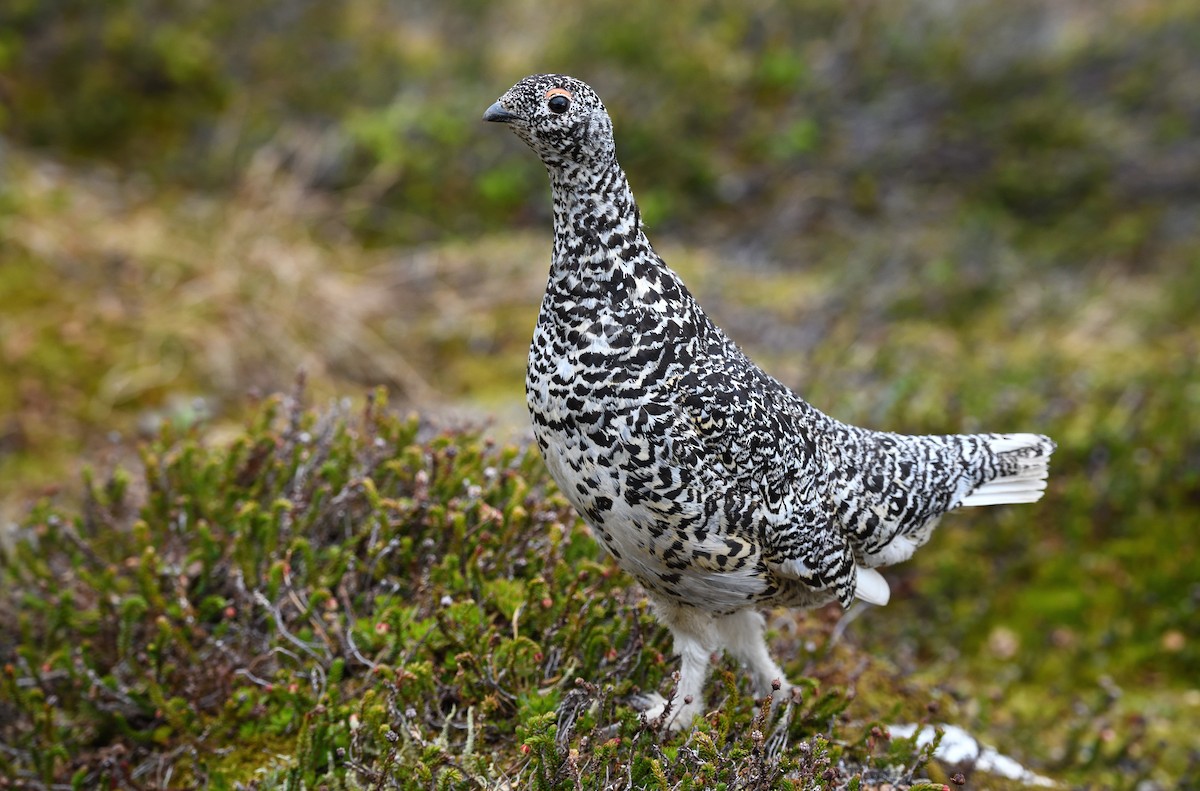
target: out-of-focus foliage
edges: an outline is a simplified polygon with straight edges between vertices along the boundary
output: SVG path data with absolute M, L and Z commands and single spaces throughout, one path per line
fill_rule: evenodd
M 322 699 L 309 662 L 255 603 L 238 611 L 240 634 L 277 663 L 271 692 L 248 678 L 133 677 L 161 644 L 152 628 L 113 633 L 96 653 L 71 652 L 95 636 L 104 590 L 124 601 L 155 567 L 159 583 L 210 585 L 225 556 L 197 557 L 172 520 L 187 504 L 149 504 L 136 530 L 137 486 L 110 520 L 72 506 L 80 458 L 137 464 L 126 437 L 154 438 L 164 422 L 195 435 L 156 446 L 163 474 L 210 505 L 245 493 L 210 472 L 260 440 L 301 453 L 278 427 L 241 425 L 247 393 L 285 389 L 300 366 L 321 398 L 385 383 L 405 402 L 433 412 L 453 403 L 520 427 L 523 360 L 548 260 L 548 202 L 542 169 L 506 130 L 479 122 L 481 110 L 524 73 L 565 70 L 596 85 L 614 115 L 620 153 L 659 249 L 720 323 L 769 370 L 821 408 L 847 421 L 902 431 L 1040 430 L 1059 440 L 1048 497 L 1037 505 L 953 514 L 913 562 L 887 572 L 897 595 L 850 626 L 831 660 L 804 661 L 831 633 L 830 612 L 784 619 L 774 645 L 790 671 L 857 694 L 846 740 L 867 720 L 941 700 L 943 714 L 1070 783 L 1119 788 L 1184 786 L 1198 771 L 1200 459 L 1200 8 L 1189 2 L 822 2 L 655 5 L 588 0 L 551 13 L 528 3 L 83 2 L 14 0 L 0 7 L 0 514 L 35 531 L 21 556 L 2 532 L 5 584 L 21 640 L 0 645 L 14 663 L 11 711 L 42 729 L 4 734 L 47 779 L 72 765 L 43 746 L 68 737 L 94 758 L 133 748 L 148 767 L 165 755 L 196 775 L 209 724 L 155 703 L 219 692 L 251 705 L 230 715 L 264 721 L 253 748 L 301 757 L 278 771 L 359 771 L 313 752 L 346 744 L 350 708 L 371 682 L 351 672 Z M 394 756 L 462 772 L 467 708 L 495 704 L 445 666 L 437 684 L 465 684 L 471 701 L 444 720 L 423 720 Z M 547 706 L 520 711 L 521 731 L 488 732 L 499 766 L 557 766 Z M 195 631 L 139 588 L 126 620 L 162 612 L 182 654 L 209 651 L 224 618 L 205 614 Z M 75 614 L 41 591 L 89 555 L 61 525 L 93 525 L 104 574 L 60 577 L 85 605 Z M 595 589 L 618 640 L 642 620 L 617 574 Z M 604 761 L 649 749 L 602 688 L 596 727 L 621 720 L 623 743 L 580 753 Z M 506 613 L 516 588 L 462 579 L 444 590 Z M 379 772 L 406 711 L 382 702 L 391 729 L 355 754 Z M 731 690 L 737 714 L 724 743 L 729 754 L 753 747 L 752 710 Z M 544 509 L 559 508 L 531 458 L 515 462 Z M 473 438 L 391 442 L 433 456 L 454 445 L 473 458 Z M 326 473 L 352 480 L 370 466 L 346 447 Z M 285 713 L 327 704 L 320 740 Z M 91 668 L 113 689 L 134 702 L 87 702 Z M 629 682 L 663 688 L 670 668 L 653 658 Z M 16 516 L 26 495 L 59 493 L 60 505 Z M 180 563 L 146 566 L 147 545 L 182 554 Z M 697 769 L 668 746 L 659 761 L 665 772 Z M 235 779 L 247 765 L 211 760 L 202 771 Z M 870 668 L 859 683 L 834 668 L 862 661 Z M 539 689 L 534 666 L 506 691 Z M 235 512 L 233 528 L 280 516 Z M 171 467 L 189 453 L 211 454 L 201 467 Z M 524 551 L 493 537 L 462 546 Z M 564 520 L 580 556 L 595 549 Z M 323 586 L 341 572 L 330 545 Z M 474 625 L 508 640 L 509 622 Z M 57 695 L 58 710 L 36 699 L 35 688 Z M 94 485 L 87 508 L 113 499 Z M 643 635 L 657 651 L 669 647 L 658 632 Z M 604 660 L 581 675 L 597 682 Z
M 596 84 L 616 119 L 621 153 L 651 223 L 681 227 L 702 212 L 718 212 L 758 234 L 774 220 L 800 230 L 831 210 L 882 211 L 898 186 L 948 189 L 1043 228 L 1064 225 L 1112 244 L 1137 245 L 1144 229 L 1112 219 L 1133 201 L 1149 212 L 1182 197 L 1195 204 L 1200 176 L 1196 86 L 1200 72 L 1194 53 L 1200 14 L 1194 3 L 887 2 L 689 3 L 665 10 L 654 4 L 588 0 L 551 13 L 515 0 L 487 3 L 319 3 L 303 0 L 194 3 L 163 0 L 15 0 L 0 11 L 0 90 L 8 135 L 31 145 L 110 159 L 123 167 L 207 185 L 232 183 L 256 149 L 271 139 L 294 150 L 297 136 L 316 141 L 305 177 L 341 195 L 354 226 L 369 239 L 405 242 L 498 227 L 524 217 L 544 217 L 544 187 L 536 170 L 499 154 L 513 143 L 478 123 L 482 109 L 511 83 L 530 71 L 567 71 Z M 814 191 L 822 200 L 797 217 L 786 196 Z

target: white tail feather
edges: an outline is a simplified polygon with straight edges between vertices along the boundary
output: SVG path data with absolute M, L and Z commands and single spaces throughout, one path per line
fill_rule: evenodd
M 1041 499 L 1043 492 L 1034 492 L 1023 494 L 1004 494 L 998 495 L 974 494 L 963 500 L 961 506 L 984 506 L 1006 504 L 1033 503 Z
M 960 502 L 961 506 L 983 506 L 1000 504 L 1037 502 L 1044 494 L 1047 484 L 1049 456 L 1054 445 L 1044 438 L 1033 434 L 1011 434 L 998 436 L 988 441 L 989 449 L 996 453 L 1004 453 L 1032 448 L 1040 449 L 1041 455 L 1022 458 L 1018 462 L 1019 468 L 1015 473 L 995 479 L 976 488 Z
M 1027 433 L 999 435 L 988 442 L 989 448 L 996 453 L 1004 453 L 1025 448 L 1043 445 L 1044 438 L 1038 435 Z
M 1001 479 L 982 486 L 975 490 L 972 495 L 985 493 L 994 495 L 1010 493 L 1017 494 L 1025 492 L 1044 491 L 1047 486 L 1046 478 L 1023 478 L 1021 479 Z
M 855 588 L 855 596 L 869 603 L 881 606 L 886 605 L 890 598 L 890 588 L 885 578 L 879 572 L 874 569 L 858 566 Z

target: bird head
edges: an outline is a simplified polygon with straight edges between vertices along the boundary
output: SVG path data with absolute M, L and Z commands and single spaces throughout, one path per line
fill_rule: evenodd
M 611 121 L 601 100 L 587 84 L 568 76 L 553 74 L 530 75 L 519 81 L 486 110 L 482 120 L 506 124 L 535 151 L 547 167 L 552 170 L 575 166 L 594 167 L 608 164 L 615 158 L 615 146 Z

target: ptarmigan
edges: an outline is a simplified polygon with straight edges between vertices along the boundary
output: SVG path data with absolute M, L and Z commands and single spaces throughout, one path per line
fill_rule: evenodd
M 889 586 L 876 568 L 904 561 L 927 540 L 942 514 L 959 506 L 1033 502 L 1043 495 L 1052 440 L 1033 434 L 910 436 L 867 430 L 840 423 L 809 404 L 762 370 L 712 322 L 647 240 L 627 178 L 616 160 L 613 128 L 606 109 L 591 87 L 566 75 L 547 74 L 525 77 L 486 110 L 483 120 L 505 123 L 535 151 L 550 172 L 555 227 L 550 275 L 528 357 L 527 400 L 535 436 L 552 476 L 617 562 L 646 588 L 660 620 L 671 630 L 682 665 L 675 696 L 646 712 L 680 729 L 705 710 L 702 694 L 711 654 L 723 648 L 745 665 L 760 696 L 787 679 L 768 653 L 759 606 L 811 607 L 835 600 L 847 608 L 856 597 L 881 606 L 889 600 Z

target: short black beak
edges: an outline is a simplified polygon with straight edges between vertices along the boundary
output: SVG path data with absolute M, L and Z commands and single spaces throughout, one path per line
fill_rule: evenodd
M 500 122 L 507 123 L 519 117 L 509 112 L 502 107 L 498 100 L 488 108 L 483 115 L 483 120 L 491 122 Z

